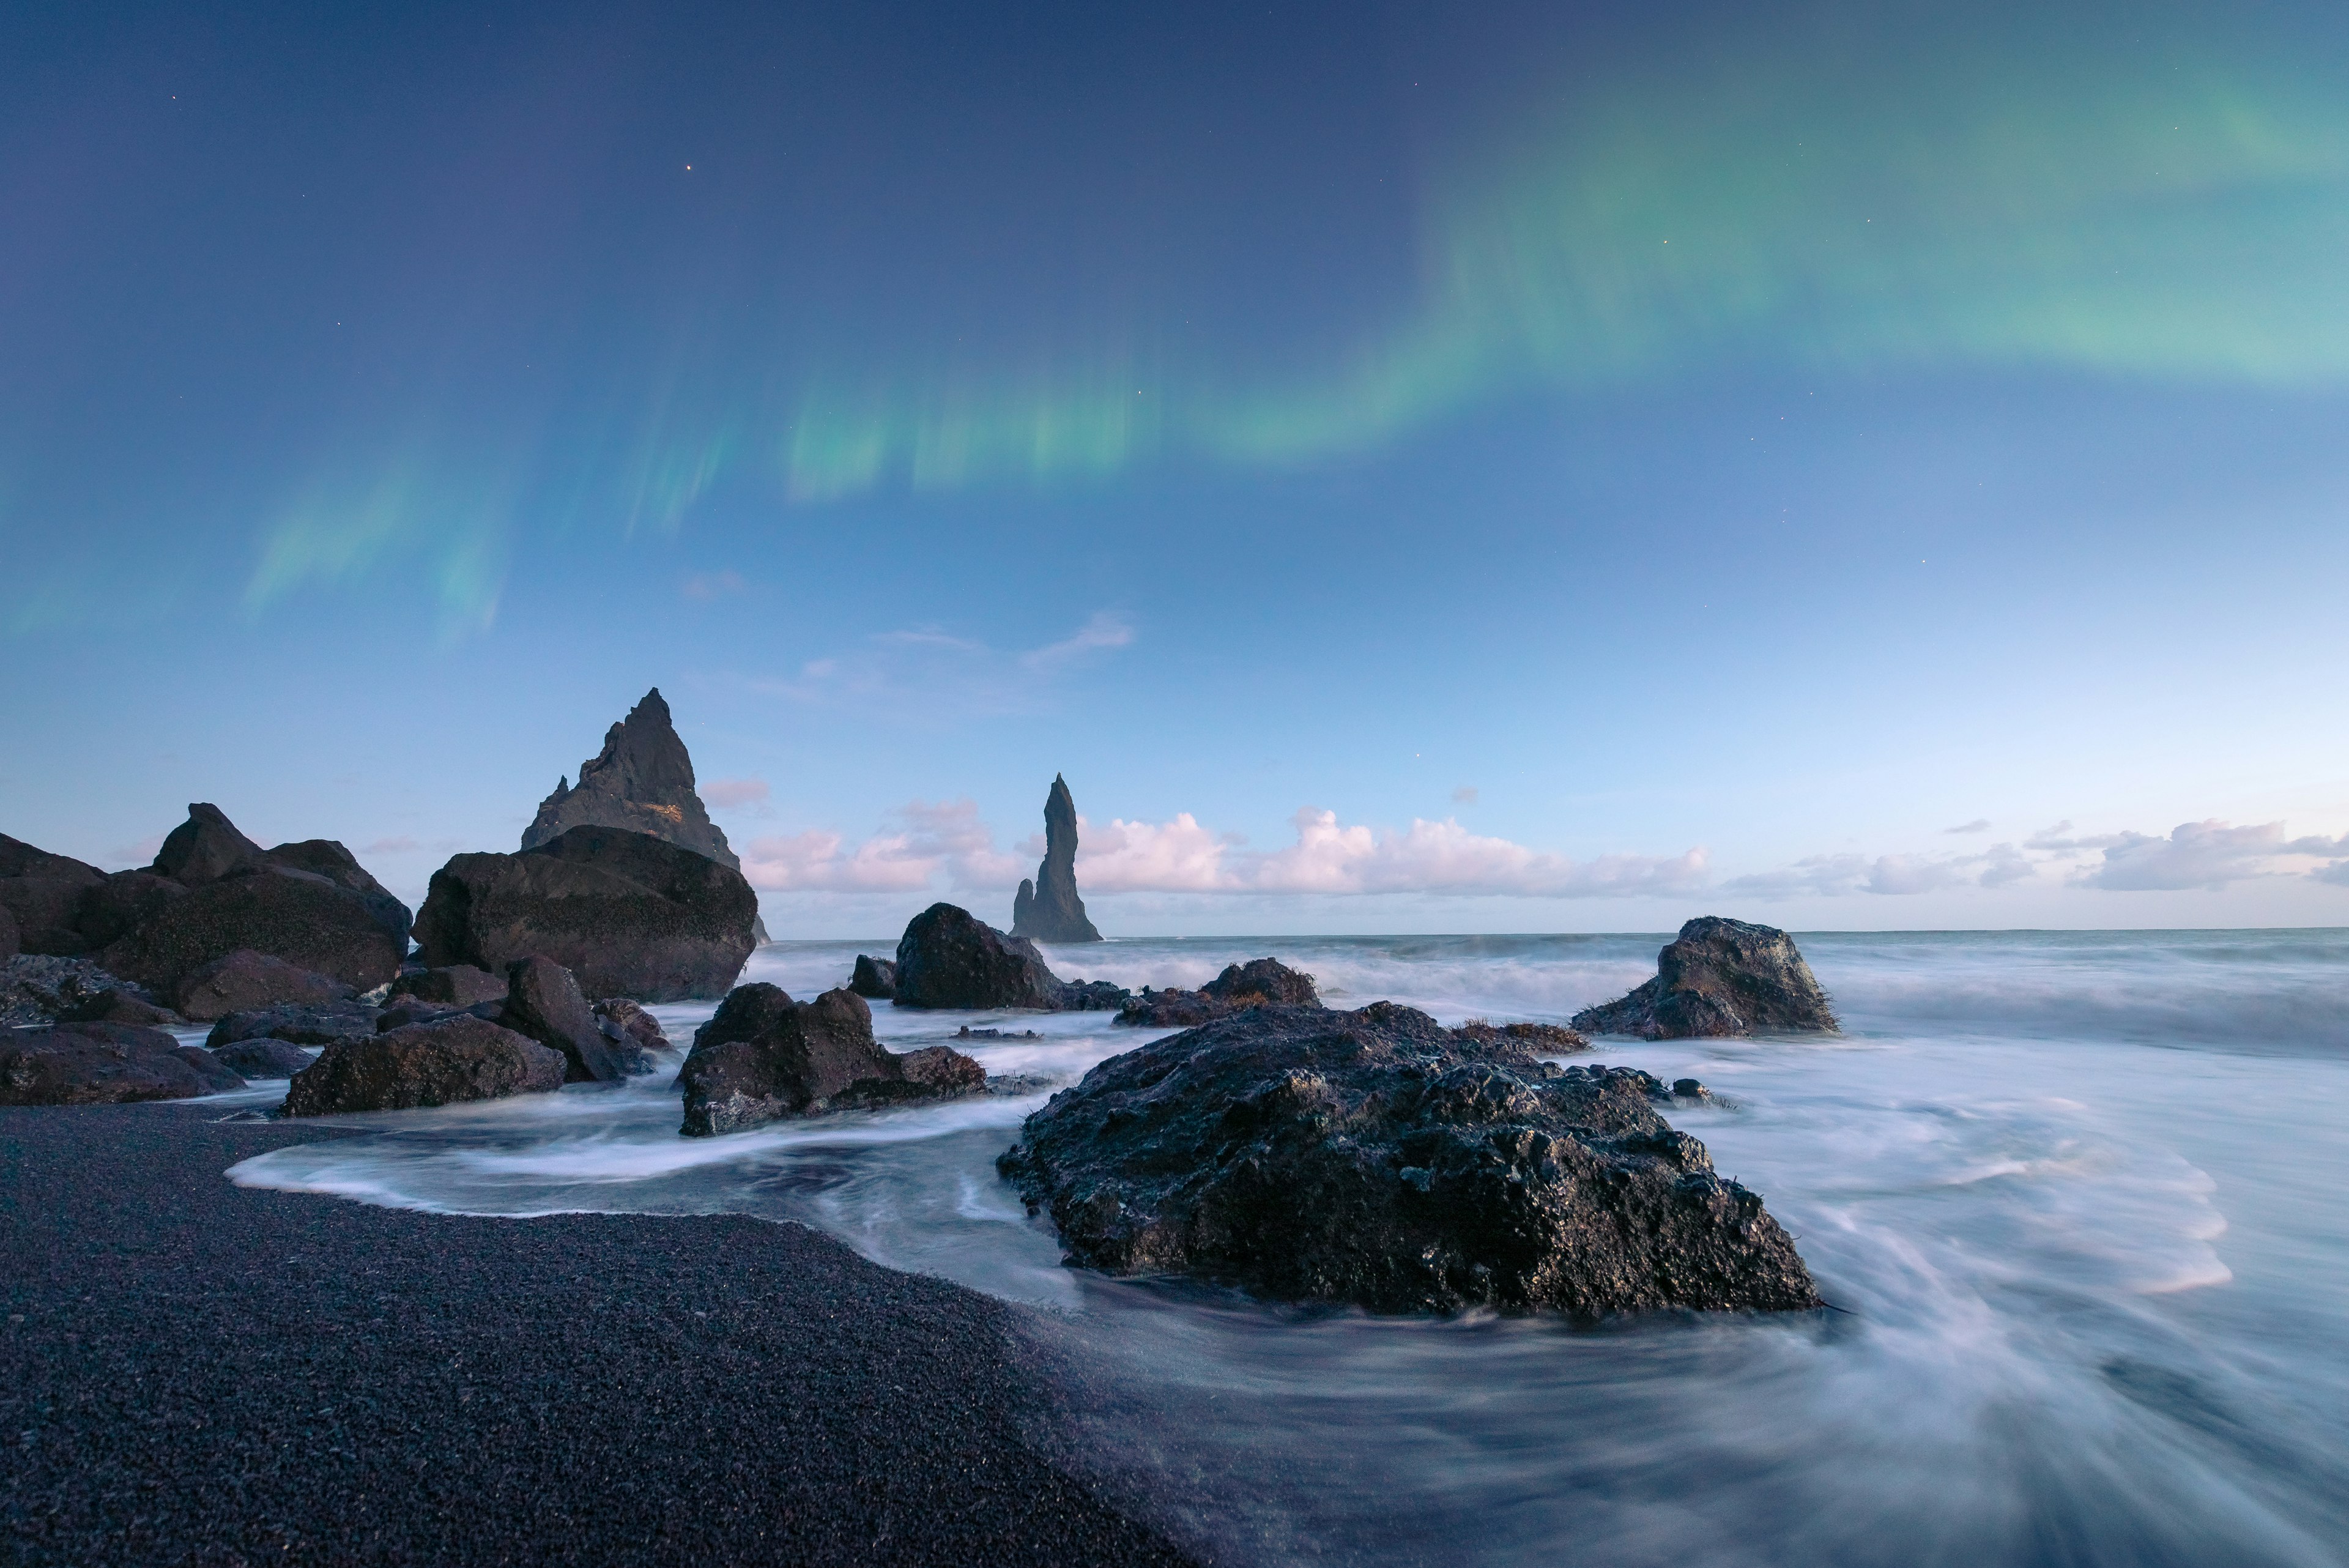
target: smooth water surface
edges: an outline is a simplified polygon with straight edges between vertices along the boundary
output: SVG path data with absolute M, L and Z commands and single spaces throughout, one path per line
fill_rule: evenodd
M 1081 1460 L 1146 1482 L 1181 1525 L 1238 1561 L 1818 1563 L 2335 1563 L 2349 1562 L 2349 931 L 1812 935 L 1800 941 L 1847 1022 L 1840 1038 L 1601 1044 L 1590 1058 L 1706 1080 L 1717 1103 L 1669 1113 L 1794 1231 L 1834 1312 L 1776 1319 L 1674 1316 L 1581 1330 L 1548 1318 L 1383 1319 L 1270 1307 L 1218 1293 L 1076 1274 L 991 1167 L 1044 1092 L 778 1126 L 718 1139 L 681 1138 L 674 1085 L 652 1080 L 472 1106 L 356 1119 L 374 1135 L 285 1148 L 235 1167 L 238 1182 L 460 1213 L 744 1211 L 819 1226 L 884 1264 L 936 1272 L 1038 1309 L 1041 1336 L 1087 1372 Z M 1195 985 L 1233 960 L 1270 952 L 1317 975 L 1333 1006 L 1393 997 L 1443 1018 L 1559 1019 L 1651 973 L 1657 936 L 1122 941 L 1051 952 L 1063 976 Z M 1040 1039 L 960 1043 L 994 1072 L 1058 1085 L 1146 1038 L 1102 1016 L 908 1013 L 880 1006 L 875 1026 L 895 1049 L 948 1039 L 961 1024 L 1038 1031 Z M 859 943 L 783 943 L 761 950 L 749 971 L 804 997 L 843 980 Z M 656 1008 L 680 1043 L 709 1007 Z

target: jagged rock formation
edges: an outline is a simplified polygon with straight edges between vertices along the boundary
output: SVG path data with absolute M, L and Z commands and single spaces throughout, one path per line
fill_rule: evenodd
M 586 995 L 659 1002 L 725 994 L 755 946 L 756 895 L 738 870 L 657 836 L 610 826 L 573 827 L 548 843 L 516 855 L 478 853 L 455 856 L 433 876 L 415 928 L 423 963 L 437 968 L 461 964 L 500 974 L 516 959 L 542 954 L 572 971 Z
M 1129 1001 L 1131 993 L 1106 981 L 1064 982 L 1052 973 L 1031 941 L 997 930 L 959 908 L 941 901 L 910 920 L 896 951 L 892 1001 L 895 1006 L 929 1009 L 1026 1009 L 1042 1011 L 1116 1010 Z
M 678 1080 L 683 1095 L 683 1135 L 699 1137 L 730 1133 L 785 1117 L 853 1106 L 873 1107 L 974 1092 L 984 1086 L 985 1073 L 975 1061 L 943 1045 L 900 1054 L 881 1046 L 873 1035 L 871 1012 L 864 1000 L 843 988 L 826 992 L 811 1002 L 800 1003 L 771 983 L 756 982 L 735 989 L 698 1033 Z
M 1015 898 L 1011 935 L 1032 940 L 1057 943 L 1092 942 L 1104 940 L 1088 918 L 1076 888 L 1073 867 L 1078 840 L 1076 810 L 1065 780 L 1057 774 L 1044 807 L 1048 849 L 1033 881 L 1023 879 Z
M 581 764 L 576 786 L 563 778 L 539 807 L 519 846 L 525 851 L 550 842 L 566 831 L 584 825 L 616 827 L 660 837 L 739 870 L 740 863 L 696 793 L 694 773 L 688 750 L 674 728 L 668 706 L 656 687 L 621 722 L 609 727 L 600 753 Z
M 1191 1028 L 1255 1005 L 1277 1004 L 1321 1007 L 1312 976 L 1301 973 L 1269 957 L 1227 967 L 1218 977 L 1197 991 L 1145 988 L 1123 1004 L 1115 1022 L 1128 1026 Z
M 1638 1070 L 1557 1066 L 1510 1037 L 1474 1038 L 1411 1009 L 1382 1002 L 1356 1012 L 1266 1005 L 1107 1059 L 1025 1121 L 1020 1140 L 998 1161 L 1033 1209 L 1048 1210 L 1072 1262 L 1117 1274 L 1184 1273 L 1237 1285 L 1267 1298 L 1350 1303 L 1381 1312 L 1550 1309 L 1585 1318 L 1662 1308 L 1799 1310 L 1822 1304 L 1800 1256 L 1755 1193 L 1718 1177 L 1702 1143 L 1668 1127 L 1653 1106 L 1670 1092 Z
M 1652 1039 L 1736 1036 L 1759 1029 L 1833 1033 L 1839 1028 L 1827 997 L 1788 935 L 1781 929 L 1716 917 L 1702 917 L 1685 923 L 1675 940 L 1659 951 L 1659 974 L 1616 1001 L 1582 1011 L 1571 1020 L 1578 1031 Z

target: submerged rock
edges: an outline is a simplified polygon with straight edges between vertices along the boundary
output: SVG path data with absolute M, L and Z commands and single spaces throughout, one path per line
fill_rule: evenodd
M 550 843 L 573 828 L 586 826 L 618 828 L 658 837 L 738 870 L 740 863 L 698 796 L 689 753 L 676 731 L 666 701 L 655 687 L 620 722 L 611 725 L 599 753 L 581 765 L 575 787 L 564 779 L 541 804 L 519 846 L 526 851 Z
M 231 1013 L 290 1004 L 322 1006 L 352 1000 L 353 988 L 326 975 L 309 971 L 264 953 L 240 949 L 187 973 L 171 996 L 180 1012 L 191 1021 L 212 1021 Z
M 710 1136 L 738 1131 L 778 1119 L 831 1109 L 943 1097 L 983 1087 L 985 1072 L 971 1059 L 943 1046 L 899 1055 L 879 1045 L 873 1033 L 870 1010 L 864 1000 L 843 988 L 826 992 L 809 1003 L 796 1002 L 778 987 L 761 982 L 738 987 L 699 1030 L 680 1074 L 686 1136 Z
M 1353 1303 L 1381 1312 L 1547 1308 L 1585 1318 L 1661 1308 L 1795 1310 L 1821 1304 L 1802 1259 L 1755 1194 L 1716 1175 L 1702 1144 L 1667 1127 L 1651 1104 L 1663 1085 L 1634 1070 L 1556 1066 L 1513 1040 L 1467 1037 L 1412 1009 L 1383 1002 L 1355 1012 L 1274 1005 L 1232 1015 L 1105 1061 L 1030 1117 L 998 1166 L 1034 1208 L 1048 1210 L 1074 1263 L 1121 1274 L 1180 1273 L 1231 1283 L 1272 1299 Z
M 424 962 L 434 967 L 462 964 L 499 972 L 515 959 L 542 954 L 571 971 L 585 993 L 659 1002 L 724 994 L 753 949 L 757 897 L 738 870 L 659 837 L 609 826 L 579 826 L 522 854 L 460 854 L 435 874 L 415 928 Z
M 1102 937 L 1088 918 L 1076 888 L 1073 864 L 1078 844 L 1077 815 L 1072 797 L 1063 778 L 1056 774 L 1044 808 L 1047 840 L 1046 854 L 1032 882 L 1023 879 L 1015 898 L 1012 935 L 1038 941 L 1069 943 L 1101 941 Z
M 895 995 L 896 966 L 894 961 L 877 959 L 859 953 L 855 961 L 848 989 L 869 1000 L 890 1000 Z
M 1129 1026 L 1192 1027 L 1255 1005 L 1321 1006 L 1313 979 L 1268 957 L 1226 967 L 1218 977 L 1195 992 L 1173 988 L 1155 990 L 1147 987 L 1123 1004 L 1116 1022 Z
M 553 1091 L 564 1082 L 565 1059 L 562 1054 L 471 1013 L 459 1012 L 439 1021 L 409 1025 L 359 1040 L 341 1040 L 326 1046 L 316 1060 L 292 1076 L 284 1109 L 289 1117 L 426 1107 Z
M 507 971 L 507 992 L 495 1021 L 502 1025 L 562 1053 L 566 1059 L 565 1082 L 616 1082 L 626 1077 L 636 1053 L 631 1049 L 624 1056 L 616 1043 L 606 1035 L 571 972 L 543 956 L 535 955 L 512 961 Z
M 243 1080 L 195 1047 L 182 1047 L 175 1037 L 160 1029 L 90 1021 L 0 1033 L 0 1106 L 64 1106 L 184 1098 L 243 1086 Z
M 1114 1010 L 1131 994 L 1106 981 L 1064 982 L 1052 973 L 1031 941 L 1002 933 L 957 907 L 941 901 L 910 920 L 897 950 L 893 1002 L 901 1008 L 1020 1009 L 1041 1011 Z
M 1651 1039 L 1734 1036 L 1758 1030 L 1834 1033 L 1840 1028 L 1826 994 L 1788 934 L 1776 929 L 1713 916 L 1691 919 L 1659 954 L 1659 973 L 1620 999 L 1578 1012 L 1571 1022 L 1578 1031 Z

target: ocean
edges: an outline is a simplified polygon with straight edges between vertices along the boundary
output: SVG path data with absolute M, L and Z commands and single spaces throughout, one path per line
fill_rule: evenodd
M 1071 1463 L 1091 1469 L 1226 1562 L 1721 1564 L 2344 1564 L 2349 1550 L 2349 930 L 1797 934 L 1846 1023 L 1841 1036 L 1641 1044 L 1608 1040 L 1579 1058 L 1704 1080 L 1715 1100 L 1666 1111 L 1792 1231 L 1832 1311 L 1781 1317 L 1671 1314 L 1587 1327 L 1544 1316 L 1400 1319 L 1274 1305 L 1187 1283 L 1111 1281 L 1061 1267 L 1059 1246 L 992 1169 L 1027 1113 L 1095 1062 L 1163 1033 L 1116 1029 L 1104 1014 L 914 1013 L 876 1006 L 876 1031 L 895 1049 L 949 1040 L 963 1024 L 1037 1032 L 1038 1038 L 954 1042 L 1036 1091 L 686 1140 L 667 1077 L 476 1106 L 345 1119 L 365 1135 L 284 1147 L 233 1168 L 237 1183 L 464 1214 L 744 1212 L 817 1227 L 885 1265 L 938 1274 L 1027 1307 L 1037 1342 L 1071 1371 Z M 1195 986 L 1232 961 L 1270 954 L 1317 976 L 1332 1006 L 1396 999 L 1440 1018 L 1558 1021 L 1651 975 L 1662 935 L 1120 940 L 1049 954 L 1062 977 Z M 771 943 L 745 973 L 805 997 L 843 981 L 862 942 Z M 654 1008 L 681 1046 L 709 1004 Z

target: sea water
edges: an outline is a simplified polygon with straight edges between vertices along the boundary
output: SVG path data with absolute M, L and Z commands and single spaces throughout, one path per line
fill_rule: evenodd
M 1640 1044 L 1605 1040 L 1586 1058 L 1705 1080 L 1715 1100 L 1668 1111 L 1792 1231 L 1832 1311 L 1773 1317 L 1669 1314 L 1589 1328 L 1545 1316 L 1399 1319 L 1282 1307 L 1183 1284 L 1110 1281 L 1061 1267 L 1059 1245 L 992 1168 L 1025 1115 L 1096 1061 L 1154 1037 L 1093 1015 L 923 1013 L 877 1007 L 876 1031 L 897 1050 L 950 1040 L 1028 1092 L 687 1140 L 667 1076 L 471 1106 L 347 1120 L 368 1135 L 287 1147 L 236 1166 L 236 1182 L 451 1213 L 745 1212 L 820 1227 L 880 1263 L 940 1274 L 1027 1306 L 1039 1340 L 1081 1390 L 1069 1459 L 1132 1483 L 1177 1531 L 1238 1562 L 1918 1564 L 2344 1563 L 2349 1546 L 2349 931 L 1818 934 L 1799 940 L 1846 1022 L 1840 1036 Z M 1652 973 L 1658 936 L 1115 941 L 1050 952 L 1063 976 L 1195 985 L 1235 960 L 1271 954 L 1317 975 L 1334 1006 L 1392 997 L 1443 1019 L 1558 1020 Z M 760 950 L 749 972 L 804 997 L 842 981 L 864 943 L 780 943 Z M 709 1007 L 654 1009 L 680 1043 Z M 963 1024 L 1038 1037 L 962 1041 Z

